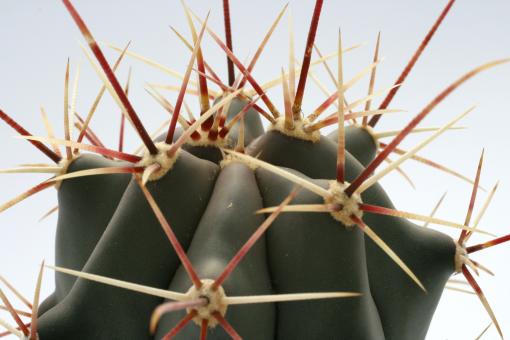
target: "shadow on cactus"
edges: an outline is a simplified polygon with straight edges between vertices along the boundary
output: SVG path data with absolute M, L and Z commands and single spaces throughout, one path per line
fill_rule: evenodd
M 378 132 L 374 129 L 383 115 L 398 112 L 389 105 L 455 1 L 450 0 L 393 86 L 385 90 L 374 91 L 379 54 L 378 36 L 373 63 L 349 80 L 343 78 L 343 54 L 353 48 L 343 49 L 340 32 L 337 52 L 324 56 L 314 44 L 323 1 L 316 1 L 302 61 L 294 58 L 294 36 L 291 28 L 289 66 L 276 79 L 260 85 L 251 74 L 266 44 L 285 13 L 287 6 L 278 14 L 247 67 L 233 53 L 228 0 L 223 1 L 226 42 L 207 26 L 208 16 L 202 20 L 183 4 L 193 41 L 172 28 L 192 53 L 184 75 L 124 48 L 107 45 L 121 53 L 112 68 L 105 58 L 101 49 L 70 0 L 62 1 L 89 45 L 83 51 L 104 84 L 85 118 L 78 115 L 75 109 L 79 70 L 70 91 L 70 66 L 68 61 L 65 77 L 65 139 L 57 139 L 46 117 L 47 137 L 33 136 L 2 110 L 0 117 L 56 164 L 33 164 L 1 171 L 47 173 L 54 176 L 0 206 L 2 211 L 48 187 L 58 187 L 58 206 L 46 215 L 58 211 L 55 266 L 45 266 L 55 271 L 55 291 L 40 304 L 39 294 L 44 267 L 42 263 L 33 302 L 26 299 L 4 278 L 0 279 L 32 312 L 18 311 L 0 289 L 1 307 L 12 314 L 15 325 L 0 319 L 0 325 L 21 338 L 39 339 L 241 339 L 423 339 L 444 288 L 462 290 L 454 284 L 468 284 L 481 301 L 501 336 L 501 329 L 472 272 L 490 271 L 469 256 L 473 253 L 510 240 L 508 235 L 477 245 L 467 245 L 472 233 L 491 234 L 477 227 L 497 188 L 492 189 L 474 223 L 472 219 L 482 169 L 483 152 L 474 180 L 416 154 L 444 132 L 462 127 L 455 125 L 471 112 L 474 106 L 439 128 L 417 128 L 421 121 L 454 90 L 479 73 L 510 60 L 497 60 L 470 70 L 437 95 L 402 130 Z M 397 171 L 409 180 L 399 165 L 410 158 L 471 183 L 472 191 L 464 224 L 433 217 L 439 203 L 430 216 L 396 210 L 378 181 L 390 172 Z M 150 136 L 128 99 L 129 80 L 123 89 L 114 73 L 127 54 L 182 80 L 175 107 L 159 92 L 161 85 L 148 85 L 147 91 L 172 117 Z M 88 125 L 105 91 L 109 92 L 122 110 L 118 149 L 107 148 Z M 309 78 L 321 85 L 310 69 L 316 65 L 325 67 L 337 90 L 309 114 L 301 111 L 306 84 Z M 227 54 L 229 83 L 225 84 L 205 59 L 200 43 L 207 34 Z M 144 146 L 133 154 L 123 151 L 125 121 L 134 127 Z M 370 75 L 368 95 L 349 104 L 344 93 L 366 75 Z M 411 133 L 433 133 L 410 151 L 398 146 Z M 279 111 L 266 93 L 270 88 L 282 85 L 284 107 Z M 459 229 L 458 240 L 426 227 L 430 224 Z M 200 115 L 194 115 L 184 101 L 186 94 L 199 97 Z M 372 109 L 372 100 L 386 94 L 378 109 Z M 336 57 L 338 73 L 334 74 L 327 61 Z M 329 136 L 321 136 L 321 128 L 337 126 Z M 192 73 L 198 74 L 198 83 L 190 80 Z M 76 139 L 71 135 L 74 127 L 80 132 Z M 450 278 L 461 273 L 466 281 Z M 311 61 L 314 48 L 320 59 Z M 401 156 L 390 162 L 389 154 Z M 425 222 L 420 227 L 409 220 Z M 385 138 L 393 138 L 389 143 L 379 141 Z M 268 120 L 266 131 L 261 119 Z

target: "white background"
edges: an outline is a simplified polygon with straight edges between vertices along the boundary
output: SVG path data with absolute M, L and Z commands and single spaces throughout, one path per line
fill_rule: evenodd
M 60 1 L 24 1 L 5 0 L 0 3 L 0 107 L 37 135 L 44 134 L 38 107 L 44 105 L 53 122 L 58 124 L 58 134 L 62 135 L 64 63 L 70 56 L 73 76 L 79 62 L 82 71 L 77 109 L 86 112 L 101 84 L 77 45 L 83 40 Z M 489 188 L 501 179 L 501 187 L 480 226 L 500 235 L 510 232 L 507 212 L 510 195 L 510 165 L 507 158 L 510 142 L 508 134 L 509 114 L 508 106 L 510 65 L 505 65 L 482 74 L 458 90 L 434 111 L 420 126 L 439 126 L 477 102 L 479 108 L 462 122 L 469 130 L 450 132 L 421 153 L 472 177 L 482 148 L 486 147 L 486 160 L 482 175 L 482 185 Z M 510 3 L 502 0 L 486 1 L 459 0 L 454 7 L 393 103 L 392 107 L 406 109 L 407 113 L 385 117 L 377 127 L 378 131 L 400 128 L 440 91 L 463 73 L 484 62 L 510 56 L 508 40 Z M 316 43 L 326 54 L 335 50 L 339 25 L 342 29 L 345 47 L 365 41 L 365 46 L 345 55 L 345 78 L 349 78 L 370 63 L 377 32 L 382 31 L 381 55 L 386 58 L 379 68 L 376 89 L 391 85 L 447 1 L 325 1 Z M 179 1 L 155 1 L 133 2 L 117 1 L 74 1 L 97 39 L 123 45 L 131 39 L 131 50 L 148 56 L 176 70 L 183 71 L 190 54 L 168 28 L 170 24 L 189 36 Z M 0 273 L 11 280 L 26 295 L 31 297 L 39 264 L 43 257 L 49 263 L 53 263 L 53 244 L 56 215 L 38 224 L 39 217 L 56 204 L 55 190 L 51 189 L 0 214 Z M 414 190 L 398 175 L 389 175 L 382 183 L 400 209 L 427 214 L 444 191 L 448 190 L 448 196 L 438 213 L 439 217 L 463 222 L 471 187 L 457 179 L 410 161 L 403 167 L 415 181 L 418 190 Z M 474 339 L 490 321 L 476 297 L 446 290 L 431 326 L 428 339 Z M 254 53 L 256 46 L 284 3 L 280 1 L 233 1 L 231 3 L 234 49 L 241 61 Z M 479 280 L 506 334 L 510 333 L 510 271 L 506 265 L 510 250 L 508 245 L 489 250 L 474 257 L 497 273 L 494 278 L 483 275 Z M 121 81 L 125 82 L 128 66 L 133 66 L 132 101 L 150 132 L 166 117 L 165 112 L 142 90 L 146 81 L 176 85 L 180 82 L 131 59 L 126 59 L 119 72 Z M 279 74 L 281 66 L 288 68 L 287 20 L 285 16 L 256 67 L 254 76 L 262 82 Z M 20 163 L 48 161 L 26 142 L 11 138 L 16 134 L 2 123 L 0 129 L 1 167 L 10 167 Z M 91 126 L 108 145 L 116 146 L 120 110 L 106 94 Z M 292 1 L 291 6 L 294 15 L 297 56 L 301 58 L 313 5 L 313 1 Z M 1 199 L 7 200 L 46 177 L 31 175 L 2 175 L 0 179 Z M 202 17 L 211 6 L 211 26 L 223 36 L 221 1 L 189 1 L 191 5 Z M 207 36 L 204 45 L 206 58 L 226 80 L 225 57 Z M 305 113 L 321 103 L 325 96 L 309 81 L 304 102 Z M 351 101 L 365 95 L 368 78 L 346 95 Z M 44 282 L 44 297 L 52 291 L 53 273 L 47 272 Z M 133 150 L 139 143 L 130 129 L 126 149 Z M 333 86 L 320 67 L 316 69 L 332 92 Z M 280 106 L 281 88 L 270 94 Z M 497 339 L 497 333 L 491 328 L 484 339 Z M 425 136 L 406 140 L 404 146 L 409 147 Z M 477 208 L 481 205 L 487 193 L 480 193 Z M 186 100 L 196 107 L 196 100 L 190 97 Z M 487 240 L 478 236 L 472 238 L 473 242 Z M 111 61 L 117 54 L 106 51 Z M 7 314 L 0 313 L 0 317 L 11 320 Z M 168 98 L 175 100 L 174 92 Z

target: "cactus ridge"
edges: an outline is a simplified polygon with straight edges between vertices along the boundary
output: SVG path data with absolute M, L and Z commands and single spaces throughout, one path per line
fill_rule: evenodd
M 401 131 L 376 131 L 377 122 L 385 115 L 399 111 L 389 105 L 456 0 L 449 1 L 392 87 L 380 91 L 375 89 L 380 40 L 378 35 L 372 64 L 345 82 L 343 75 L 343 56 L 346 52 L 339 31 L 338 50 L 331 55 L 323 55 L 314 42 L 324 1 L 316 0 L 302 62 L 294 59 L 292 27 L 290 31 L 290 66 L 276 79 L 262 85 L 251 75 L 259 56 L 287 9 L 287 5 L 280 11 L 247 67 L 234 55 L 229 0 L 223 0 L 226 43 L 208 25 L 208 16 L 201 20 L 182 2 L 193 41 L 172 28 L 192 53 L 184 75 L 129 50 L 108 45 L 121 53 L 111 68 L 94 36 L 69 0 L 62 1 L 91 49 L 83 51 L 104 83 L 86 117 L 75 112 L 79 68 L 70 82 L 70 61 L 66 64 L 64 104 L 65 139 L 57 139 L 42 107 L 42 113 L 48 137 L 34 136 L 1 109 L 0 118 L 56 164 L 26 164 L 0 173 L 47 173 L 53 176 L 1 205 L 0 212 L 49 187 L 58 188 L 58 206 L 47 212 L 42 218 L 58 212 L 54 266 L 41 263 L 33 301 L 26 298 L 1 275 L 0 282 L 32 312 L 16 309 L 0 287 L 1 308 L 10 312 L 15 325 L 0 318 L 0 325 L 7 330 L 0 337 L 11 334 L 23 339 L 242 339 L 424 339 L 444 288 L 477 295 L 502 338 L 502 330 L 482 290 L 472 273 L 492 272 L 470 256 L 476 252 L 510 241 L 510 235 L 498 237 L 478 226 L 499 185 L 493 187 L 476 218 L 472 222 L 485 154 L 481 154 L 474 180 L 417 153 L 448 130 L 464 128 L 456 124 L 474 110 L 473 106 L 440 127 L 424 128 L 418 126 L 450 93 L 481 72 L 510 61 L 506 59 L 489 62 L 464 74 L 433 98 Z M 459 223 L 434 217 L 446 194 L 442 196 L 429 216 L 396 209 L 378 181 L 394 170 L 414 185 L 400 165 L 409 158 L 461 179 L 472 186 L 465 222 Z M 128 97 L 131 71 L 124 89 L 114 74 L 126 54 L 183 80 L 174 106 L 159 92 L 160 86 L 149 83 L 147 92 L 172 116 L 158 131 L 149 135 Z M 105 91 L 109 91 L 121 109 L 118 148 L 107 148 L 88 125 Z M 337 90 L 308 115 L 301 110 L 308 78 L 320 85 L 311 67 L 322 63 Z M 228 81 L 225 85 L 205 59 L 201 43 L 207 34 L 227 55 Z M 371 74 L 367 96 L 349 103 L 344 93 L 367 74 Z M 134 154 L 124 151 L 125 121 L 133 126 L 143 144 Z M 55 271 L 55 291 L 39 303 L 44 267 Z M 399 146 L 409 134 L 431 132 L 430 136 L 408 151 Z M 266 92 L 281 83 L 284 106 L 279 111 Z M 184 100 L 186 94 L 196 94 L 200 105 L 200 114 L 194 116 Z M 458 240 L 427 227 L 431 224 L 459 230 Z M 467 245 L 474 232 L 493 237 L 481 244 Z M 338 73 L 334 75 L 326 60 L 337 57 Z M 386 94 L 377 110 L 371 109 L 373 99 Z M 335 125 L 336 129 L 325 137 L 320 130 Z M 221 94 L 210 89 L 210 83 L 220 86 Z M 192 72 L 198 73 L 198 83 L 190 80 Z M 320 59 L 311 61 L 314 48 Z M 80 132 L 75 140 L 72 135 L 73 127 Z M 270 128 L 265 129 L 261 119 L 267 119 Z M 450 278 L 457 273 L 467 281 Z M 334 112 L 320 118 L 331 106 Z M 472 289 L 458 288 L 459 282 Z

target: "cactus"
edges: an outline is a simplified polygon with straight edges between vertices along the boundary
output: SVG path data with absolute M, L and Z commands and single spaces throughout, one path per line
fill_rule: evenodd
M 55 175 L 0 206 L 2 211 L 47 188 L 57 187 L 58 198 L 55 265 L 41 265 L 34 300 L 21 299 L 33 310 L 29 313 L 16 309 L 4 291 L 0 289 L 1 305 L 12 315 L 15 325 L 0 319 L 8 333 L 31 339 L 155 339 L 166 338 L 189 339 L 277 339 L 424 339 L 441 295 L 455 273 L 461 275 L 481 301 L 501 338 L 503 332 L 473 273 L 489 271 L 470 254 L 509 241 L 510 236 L 496 237 L 478 225 L 498 186 L 491 190 L 478 216 L 474 217 L 484 157 L 483 151 L 473 180 L 416 154 L 446 131 L 459 128 L 456 124 L 475 109 L 471 107 L 441 127 L 429 129 L 417 126 L 452 92 L 479 73 L 510 61 L 506 58 L 483 64 L 462 75 L 438 94 L 400 131 L 380 132 L 374 129 L 382 117 L 395 111 L 390 105 L 426 46 L 450 10 L 455 0 L 449 1 L 392 88 L 377 92 L 374 86 L 379 57 L 379 38 L 372 63 L 351 79 L 344 79 L 343 60 L 345 51 L 340 32 L 336 51 L 337 75 L 333 73 L 317 47 L 318 60 L 312 62 L 312 52 L 324 1 L 316 0 L 302 61 L 296 62 L 291 52 L 290 64 L 273 83 L 261 84 L 252 74 L 258 58 L 288 6 L 283 7 L 247 66 L 233 53 L 229 1 L 223 0 L 226 43 L 208 25 L 208 15 L 202 19 L 183 4 L 192 39 L 181 37 L 191 52 L 174 107 L 155 86 L 149 85 L 148 92 L 171 116 L 165 133 L 150 136 L 129 99 L 129 81 L 123 88 L 114 72 L 126 56 L 134 57 L 159 68 L 163 67 L 130 51 L 130 47 L 111 47 L 121 52 L 111 67 L 87 25 L 69 0 L 62 1 L 89 46 L 83 50 L 104 84 L 87 116 L 76 115 L 76 92 L 79 75 L 71 82 L 69 60 L 65 72 L 64 117 L 64 138 L 35 136 L 1 109 L 0 118 L 57 164 L 30 164 L 2 172 L 41 172 Z M 396 209 L 378 181 L 390 172 L 402 170 L 399 165 L 410 158 L 468 181 L 472 188 L 465 220 L 461 223 Z M 88 124 L 105 90 L 110 92 L 122 111 L 119 148 L 106 147 Z M 312 64 L 324 64 L 337 89 L 325 101 L 306 98 L 305 90 Z M 206 60 L 201 44 L 207 35 L 225 52 L 228 62 L 228 82 L 224 84 Z M 130 123 L 144 144 L 140 154 L 124 152 L 124 127 Z M 345 92 L 364 76 L 370 76 L 368 96 L 349 104 Z M 55 291 L 41 302 L 40 290 L 44 268 L 55 270 Z M 197 94 L 201 111 L 186 119 L 184 97 L 191 91 Z M 433 132 L 415 147 L 405 151 L 399 144 L 412 133 Z M 456 229 L 461 236 L 453 237 L 410 221 L 418 221 Z M 282 85 L 283 107 L 274 104 L 267 91 L 273 85 Z M 475 244 L 468 240 L 477 232 L 490 240 Z M 305 98 L 318 107 L 307 113 L 302 108 Z M 377 109 L 371 108 L 373 99 L 382 94 L 386 95 Z M 74 117 L 80 134 L 73 140 Z M 221 88 L 219 95 L 212 96 L 211 85 Z M 336 128 L 326 136 L 320 131 L 329 126 Z M 2 276 L 4 286 L 21 296 Z M 198 82 L 192 83 L 192 73 L 198 73 Z M 385 137 L 393 137 L 387 144 L 379 140 Z M 28 325 L 21 317 L 32 319 Z M 400 156 L 391 162 L 391 154 Z M 268 121 L 264 130 L 262 118 Z

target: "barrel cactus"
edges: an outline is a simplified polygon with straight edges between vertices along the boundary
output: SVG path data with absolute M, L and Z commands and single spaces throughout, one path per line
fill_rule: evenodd
M 55 138 L 47 119 L 48 137 L 34 136 L 2 109 L 0 118 L 56 164 L 28 164 L 2 172 L 41 172 L 55 175 L 2 205 L 2 211 L 45 189 L 56 186 L 58 197 L 55 264 L 41 264 L 34 300 L 21 299 L 33 310 L 29 313 L 16 309 L 3 289 L 7 288 L 22 297 L 2 276 L 1 306 L 13 316 L 14 324 L 0 318 L 2 328 L 23 339 L 241 339 L 424 339 L 443 290 L 462 276 L 483 305 L 499 335 L 503 336 L 499 323 L 474 275 L 490 271 L 471 254 L 510 240 L 510 236 L 497 237 L 478 225 L 498 186 L 491 190 L 478 214 L 474 216 L 483 165 L 483 151 L 472 179 L 416 154 L 472 112 L 473 106 L 438 128 L 423 128 L 418 125 L 452 92 L 479 73 L 510 61 L 506 58 L 483 64 L 460 76 L 429 101 L 400 131 L 382 133 L 375 129 L 381 117 L 399 111 L 389 106 L 413 67 L 455 2 L 449 1 L 393 86 L 379 92 L 374 86 L 379 58 L 379 37 L 371 64 L 350 79 L 344 79 L 343 64 L 345 49 L 340 31 L 334 54 L 311 57 L 324 1 L 315 1 L 302 61 L 294 57 L 292 38 L 289 65 L 273 80 L 263 84 L 252 75 L 258 59 L 288 8 L 284 5 L 250 60 L 245 65 L 234 52 L 228 0 L 223 1 L 226 42 L 208 26 L 209 14 L 202 17 L 182 3 L 192 37 L 188 39 L 174 29 L 191 53 L 188 66 L 182 74 L 175 105 L 165 98 L 157 85 L 148 84 L 148 92 L 172 116 L 164 125 L 166 131 L 150 136 L 129 99 L 129 81 L 123 88 L 114 72 L 128 55 L 163 70 L 161 65 L 130 51 L 130 46 L 99 45 L 71 1 L 62 2 L 87 43 L 83 51 L 104 84 L 86 117 L 76 113 L 77 78 L 71 82 L 69 61 L 65 73 L 64 116 L 65 138 Z M 465 220 L 460 223 L 395 208 L 379 181 L 393 170 L 405 174 L 399 166 L 410 158 L 468 181 L 471 187 Z M 89 126 L 97 105 L 107 90 L 122 110 L 119 147 L 106 147 Z M 337 89 L 322 101 L 305 96 L 306 83 L 317 80 L 311 71 L 311 65 L 325 66 Z M 208 37 L 227 55 L 228 81 L 224 83 L 207 60 L 201 44 Z M 130 123 L 144 144 L 138 152 L 125 153 L 123 143 L 124 127 Z M 368 95 L 350 103 L 345 93 L 366 75 L 369 79 Z M 55 272 L 55 291 L 43 299 L 39 295 L 43 273 Z M 432 132 L 415 147 L 404 151 L 400 145 L 410 134 Z M 270 99 L 269 88 L 279 86 L 284 96 L 281 107 Z M 428 223 L 459 230 L 456 238 L 427 227 Z M 193 94 L 198 97 L 200 112 L 191 111 L 183 100 Z M 109 63 L 103 53 L 104 47 L 119 51 L 116 61 Z M 478 244 L 470 241 L 474 233 L 488 238 Z M 317 107 L 308 113 L 303 108 L 305 99 Z M 372 103 L 380 94 L 385 96 L 378 108 L 372 108 Z M 336 61 L 336 73 L 327 65 L 330 58 Z M 80 134 L 71 136 L 75 124 Z

